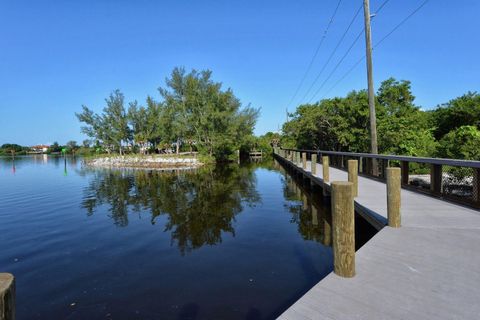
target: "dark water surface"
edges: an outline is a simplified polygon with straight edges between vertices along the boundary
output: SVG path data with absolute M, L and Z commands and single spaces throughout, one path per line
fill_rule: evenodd
M 192 171 L 165 172 L 136 170 L 95 170 L 83 168 L 80 159 L 35 156 L 16 158 L 14 164 L 10 158 L 0 158 L 0 272 L 12 272 L 17 278 L 17 319 L 273 319 L 332 270 L 331 219 L 325 205 L 316 202 L 321 197 L 296 182 L 273 161 L 260 164 L 220 166 Z

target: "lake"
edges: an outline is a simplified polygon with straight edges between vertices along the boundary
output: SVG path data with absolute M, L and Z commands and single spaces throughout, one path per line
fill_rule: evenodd
M 274 161 L 210 167 L 193 170 L 166 172 L 143 170 L 117 170 L 84 168 L 80 158 L 65 158 L 39 155 L 0 159 L 0 272 L 11 272 L 17 277 L 17 319 L 274 319 L 333 269 L 331 242 L 331 218 L 328 204 L 322 203 L 321 191 L 313 190 L 292 178 Z M 356 217 L 358 248 L 374 234 L 373 228 Z

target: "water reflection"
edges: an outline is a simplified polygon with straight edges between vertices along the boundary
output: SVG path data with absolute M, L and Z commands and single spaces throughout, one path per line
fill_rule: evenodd
M 285 199 L 290 200 L 285 204 L 292 216 L 290 221 L 297 224 L 299 232 L 305 240 L 311 240 L 319 242 L 326 246 L 331 246 L 332 232 L 331 227 L 332 223 L 331 216 L 330 207 L 322 202 L 321 192 L 315 188 L 311 188 L 309 184 L 304 184 L 301 180 L 289 175 L 281 166 L 277 168 L 284 174 L 284 195 Z
M 332 246 L 332 225 L 331 206 L 330 199 L 323 196 L 320 188 L 317 185 L 312 187 L 309 180 L 303 180 L 297 176 L 294 172 L 287 171 L 282 165 L 276 163 L 275 168 L 284 174 L 284 198 L 290 200 L 286 205 L 288 210 L 292 215 L 291 222 L 296 223 L 300 234 L 307 240 L 311 240 L 319 242 L 326 246 Z M 377 230 L 357 213 L 355 213 L 355 249 L 357 250 L 361 247 L 377 233 Z
M 99 170 L 87 171 L 94 176 L 84 190 L 82 207 L 86 209 L 88 215 L 92 215 L 102 206 L 106 206 L 110 216 L 115 224 L 121 227 L 129 225 L 129 214 L 148 211 L 151 216 L 150 221 L 154 225 L 159 217 L 165 215 L 166 219 L 165 230 L 171 233 L 172 243 L 176 243 L 182 253 L 198 248 L 204 245 L 213 245 L 222 242 L 222 233 L 226 232 L 235 235 L 235 231 L 232 223 L 237 215 L 243 210 L 243 206 L 253 206 L 261 201 L 256 186 L 256 179 L 253 166 L 219 166 L 217 167 L 206 167 L 192 171 L 183 171 L 179 170 L 168 172 L 137 170 Z

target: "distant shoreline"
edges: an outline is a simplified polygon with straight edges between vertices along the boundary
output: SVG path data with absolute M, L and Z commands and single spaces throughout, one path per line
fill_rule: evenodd
M 128 156 L 113 156 L 93 158 L 84 160 L 84 164 L 91 167 L 108 168 L 126 168 L 149 169 L 160 169 L 164 170 L 197 168 L 205 164 L 193 157 L 178 156 L 176 155 L 152 155 L 132 156 Z

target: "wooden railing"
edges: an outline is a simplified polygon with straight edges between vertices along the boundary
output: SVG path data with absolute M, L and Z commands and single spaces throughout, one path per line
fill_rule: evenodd
M 275 152 L 290 160 L 301 162 L 303 154 L 310 162 L 313 154 L 320 163 L 324 156 L 328 157 L 330 166 L 347 171 L 348 160 L 358 160 L 358 169 L 359 175 L 381 180 L 386 180 L 387 167 L 401 167 L 402 187 L 470 206 L 480 208 L 480 161 L 434 158 L 389 155 L 362 153 L 343 152 L 316 150 L 290 149 L 276 148 Z

